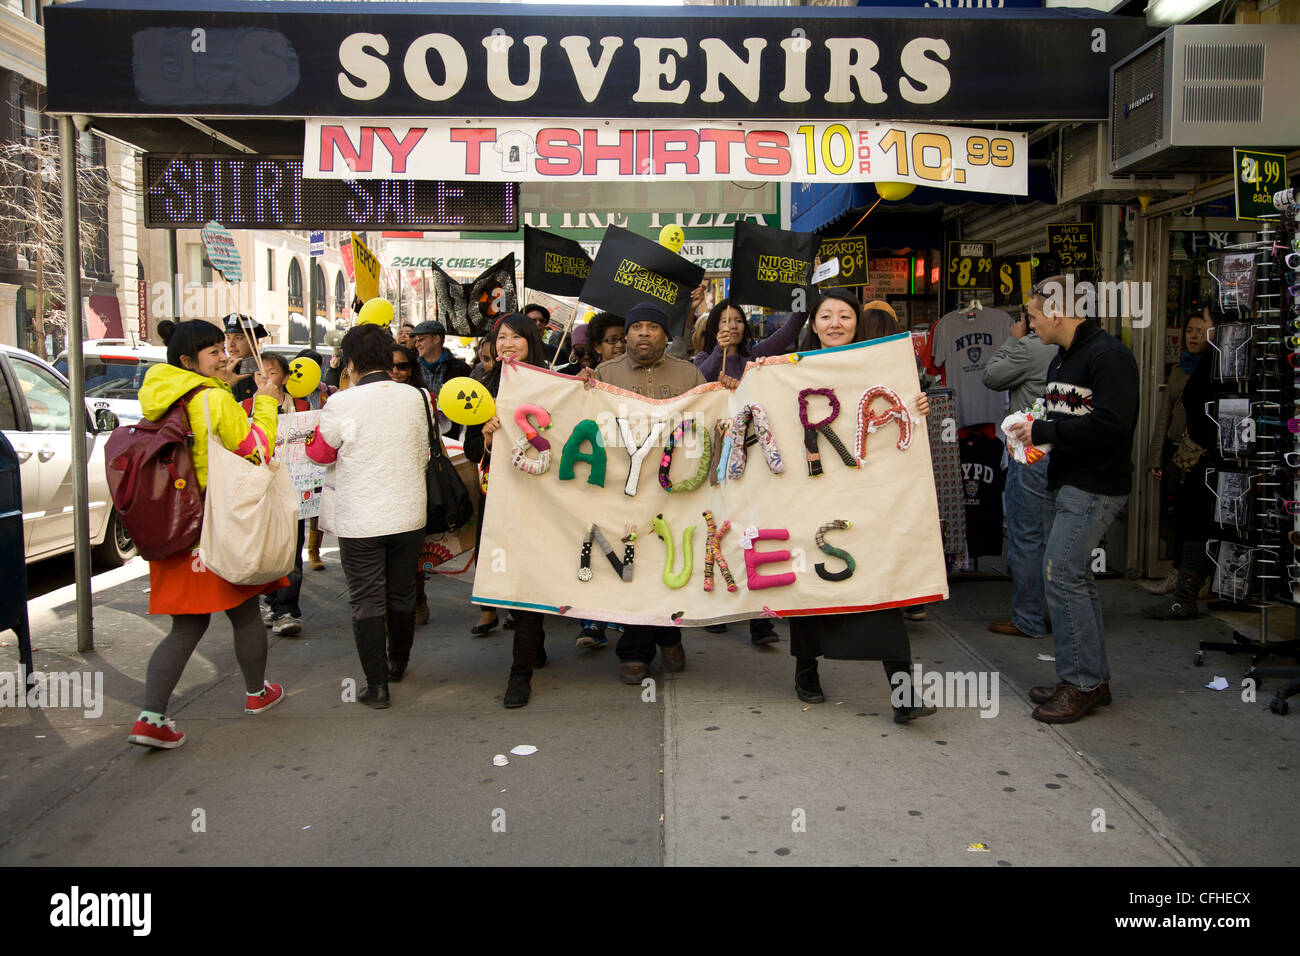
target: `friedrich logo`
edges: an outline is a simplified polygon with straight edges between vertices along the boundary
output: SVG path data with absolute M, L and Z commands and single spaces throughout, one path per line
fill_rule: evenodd
M 81 893 L 78 886 L 73 885 L 69 893 L 56 893 L 51 898 L 50 925 L 54 927 L 74 928 L 89 927 L 129 927 L 137 937 L 150 935 L 151 929 L 151 893 Z
M 1150 102 L 1154 99 L 1154 93 L 1150 92 L 1125 105 L 1123 114 L 1125 118 L 1133 111 Z

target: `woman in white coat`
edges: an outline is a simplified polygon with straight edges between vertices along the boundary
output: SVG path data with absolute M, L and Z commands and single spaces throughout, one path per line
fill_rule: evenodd
M 426 524 L 426 467 L 429 456 L 427 405 L 424 392 L 390 380 L 394 342 L 388 331 L 372 324 L 351 328 L 341 340 L 341 365 L 353 386 L 332 396 L 321 412 L 318 428 L 306 451 L 311 460 L 327 465 L 320 524 L 339 539 L 341 562 L 348 584 L 355 642 L 367 683 L 357 700 L 377 709 L 390 707 L 389 680 L 400 681 L 408 662 L 414 635 L 416 572 Z

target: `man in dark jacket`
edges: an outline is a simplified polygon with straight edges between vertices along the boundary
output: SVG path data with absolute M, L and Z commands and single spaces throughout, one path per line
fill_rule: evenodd
M 421 323 L 412 330 L 410 337 L 411 345 L 417 350 L 425 384 L 436 400 L 442 386 L 451 379 L 470 375 L 470 366 L 444 347 L 445 330 L 441 323 L 433 319 Z M 460 435 L 461 426 L 450 423 L 439 410 L 438 419 L 440 432 L 445 436 L 455 438 Z
M 1058 686 L 1031 688 L 1030 697 L 1038 705 L 1032 715 L 1044 722 L 1075 722 L 1097 706 L 1111 703 L 1100 599 L 1091 568 L 1103 534 L 1126 502 L 1131 489 L 1131 445 L 1138 418 L 1139 376 L 1135 360 L 1126 346 L 1103 330 L 1095 319 L 1084 317 L 1073 301 L 1074 284 L 1059 276 L 1045 280 L 1032 290 L 1027 304 L 1040 340 L 1061 350 L 1049 367 L 1045 395 L 1046 419 L 1014 425 L 1009 434 L 1020 441 L 1052 445 L 1048 475 L 1049 488 L 1055 495 L 1056 511 L 1044 558 L 1047 605 L 1054 629 Z

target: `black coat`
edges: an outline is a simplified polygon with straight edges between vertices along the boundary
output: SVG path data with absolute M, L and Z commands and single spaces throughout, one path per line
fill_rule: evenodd
M 876 611 L 809 616 L 790 617 L 790 653 L 797 658 L 824 657 L 837 660 L 911 661 L 911 649 L 901 610 L 891 608 Z

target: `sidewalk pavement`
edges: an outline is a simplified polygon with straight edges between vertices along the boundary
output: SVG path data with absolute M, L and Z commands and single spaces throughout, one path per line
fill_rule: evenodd
M 929 671 L 997 671 L 1000 694 L 997 716 L 953 707 L 903 726 L 893 724 L 883 669 L 875 662 L 823 662 L 826 704 L 808 706 L 796 700 L 785 624 L 779 645 L 755 649 L 743 624 L 722 635 L 686 630 L 687 670 L 668 677 L 652 666 L 653 691 L 619 684 L 613 647 L 575 651 L 576 624 L 548 617 L 548 665 L 534 676 L 532 702 L 520 711 L 501 707 L 511 653 L 509 631 L 473 639 L 467 580 L 439 577 L 429 583 L 432 623 L 419 629 L 410 669 L 387 712 L 341 701 L 343 679 L 361 680 L 337 554 L 327 551 L 327 571 L 305 573 L 303 635 L 272 639 L 268 677 L 287 686 L 287 700 L 266 715 L 246 716 L 227 622 L 218 614 L 178 687 L 171 714 L 190 739 L 175 752 L 151 752 L 125 742 L 140 705 L 146 661 L 168 620 L 146 617 L 148 573 L 142 561 L 96 578 L 96 652 L 77 655 L 71 588 L 31 602 L 37 667 L 43 671 L 101 671 L 107 700 L 99 718 L 66 709 L 0 709 L 0 865 L 236 865 L 267 857 L 280 864 L 691 865 L 889 864 L 983 866 L 1072 865 L 1288 865 L 1300 859 L 1300 814 L 1293 792 L 1299 719 L 1266 712 L 1271 687 L 1247 704 L 1238 685 L 1247 660 L 1211 654 L 1203 669 L 1191 664 L 1196 640 L 1227 635 L 1213 617 L 1176 625 L 1148 621 L 1137 609 L 1152 598 L 1125 581 L 1103 582 L 1115 703 L 1073 725 L 1049 726 L 1030 719 L 1027 687 L 1055 681 L 1050 644 L 988 633 L 987 620 L 1004 617 L 1011 584 L 954 582 L 952 598 L 910 628 L 915 658 Z M 498 768 L 492 759 L 521 743 L 539 748 Z M 0 651 L 3 670 L 18 669 L 12 641 Z M 1221 693 L 1203 687 L 1217 673 L 1233 685 Z

